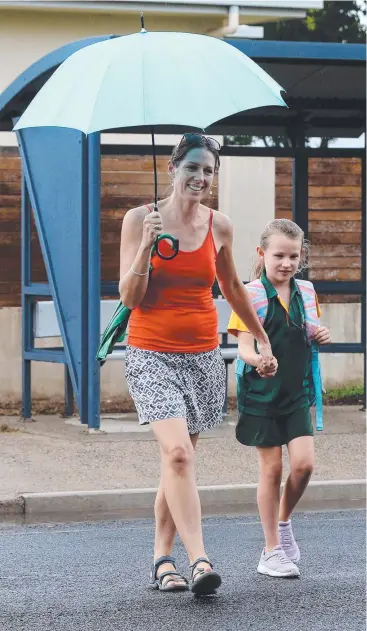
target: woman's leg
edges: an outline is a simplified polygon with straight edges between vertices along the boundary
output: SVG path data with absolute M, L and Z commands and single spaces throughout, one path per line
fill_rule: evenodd
M 188 554 L 191 564 L 199 557 L 206 557 L 203 541 L 201 522 L 201 509 L 195 474 L 195 458 L 194 449 L 189 436 L 186 419 L 182 418 L 175 418 L 156 421 L 151 425 L 153 432 L 159 443 L 162 455 L 162 485 L 168 507 L 179 534 Z M 203 563 L 198 566 L 210 571 L 210 567 Z
M 258 447 L 257 450 L 259 462 L 259 480 L 257 494 L 258 507 L 265 538 L 265 548 L 267 552 L 279 545 L 278 521 L 279 513 L 280 489 L 282 474 L 282 450 L 279 446 L 266 448 Z
M 176 531 L 176 527 L 171 515 L 167 502 L 163 482 L 163 452 L 161 448 L 162 466 L 162 476 L 156 498 L 155 503 L 155 533 L 154 560 L 162 556 L 171 555 Z M 157 573 L 158 577 L 162 573 L 174 569 L 172 564 L 167 563 L 160 566 Z M 190 435 L 191 444 L 195 448 L 200 434 Z M 178 579 L 175 583 L 181 583 Z
M 289 520 L 294 509 L 304 492 L 307 486 L 313 471 L 315 458 L 314 449 L 314 440 L 312 436 L 302 436 L 294 439 L 288 443 L 288 449 L 290 465 L 290 473 L 286 481 L 280 504 L 279 520 L 285 522 Z

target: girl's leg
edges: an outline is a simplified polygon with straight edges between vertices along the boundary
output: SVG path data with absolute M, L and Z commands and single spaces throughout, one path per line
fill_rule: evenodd
M 257 500 L 261 520 L 265 538 L 265 546 L 267 552 L 279 545 L 278 521 L 279 515 L 280 489 L 282 474 L 282 451 L 281 447 L 275 447 L 263 448 L 258 447 L 257 450 L 259 462 L 259 469 L 260 473 L 257 494 Z
M 162 477 L 161 479 L 155 502 L 155 534 L 154 559 L 164 556 L 171 555 L 176 531 L 176 527 L 171 515 L 166 499 L 163 482 Z M 167 563 L 160 566 L 157 573 L 158 577 L 162 573 L 174 569 L 172 564 Z M 190 435 L 191 444 L 195 448 L 200 434 Z M 163 452 L 161 449 L 162 465 L 163 463 Z M 180 583 L 179 579 L 174 583 Z M 162 468 L 162 476 L 163 478 L 163 466 Z
M 201 518 L 201 510 L 195 475 L 195 459 L 194 448 L 188 432 L 186 418 L 175 418 L 156 421 L 151 425 L 153 432 L 159 443 L 161 449 L 162 463 L 162 470 L 161 485 L 170 514 L 188 554 L 191 564 L 199 557 L 206 557 L 202 535 Z M 210 567 L 206 563 L 202 563 L 197 566 L 202 568 L 210 572 Z M 170 542 L 168 536 L 166 542 Z
M 272 447 L 270 448 L 257 448 L 259 458 L 260 474 L 258 489 L 258 505 L 265 538 L 265 550 L 262 551 L 257 571 L 261 574 L 282 578 L 294 577 L 298 577 L 300 573 L 297 567 L 286 555 L 280 544 L 279 527 L 278 523 L 280 494 L 280 489 L 282 474 L 282 451 L 281 447 Z
M 302 436 L 292 440 L 288 444 L 288 449 L 290 464 L 290 473 L 286 481 L 280 504 L 279 520 L 286 523 L 289 519 L 294 509 L 304 492 L 307 486 L 313 471 L 315 455 L 314 452 L 314 440 L 312 436 Z

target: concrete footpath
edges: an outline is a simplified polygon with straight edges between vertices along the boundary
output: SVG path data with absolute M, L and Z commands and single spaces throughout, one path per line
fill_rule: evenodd
M 139 428 L 135 414 L 120 415 L 105 415 L 102 420 L 100 433 L 89 433 L 76 417 L 66 420 L 57 416 L 39 416 L 32 422 L 25 422 L 16 417 L 0 417 L 0 518 L 27 520 L 73 520 L 111 516 L 132 517 L 151 516 L 155 489 L 159 483 L 159 449 L 148 426 Z M 355 406 L 325 407 L 325 431 L 315 435 L 316 455 L 316 467 L 311 484 L 300 508 L 315 510 L 334 508 L 362 507 L 365 503 L 365 469 L 366 465 L 365 414 Z M 197 479 L 200 487 L 204 514 L 227 514 L 250 513 L 256 510 L 257 457 L 255 449 L 241 446 L 235 439 L 234 430 L 236 413 L 232 412 L 221 426 L 202 435 L 197 448 Z M 286 450 L 284 476 L 288 470 Z

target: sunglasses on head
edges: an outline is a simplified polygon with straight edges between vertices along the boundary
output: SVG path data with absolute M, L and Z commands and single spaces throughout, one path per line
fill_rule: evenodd
M 181 144 L 185 140 L 191 144 L 201 146 L 207 146 L 218 152 L 221 150 L 221 145 L 216 139 L 196 133 L 185 133 L 182 137 L 179 144 Z

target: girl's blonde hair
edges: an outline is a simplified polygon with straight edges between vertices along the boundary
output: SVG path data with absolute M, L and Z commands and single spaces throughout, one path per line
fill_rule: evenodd
M 264 251 L 267 249 L 270 237 L 275 234 L 280 234 L 292 239 L 299 239 L 301 242 L 301 254 L 299 266 L 297 272 L 301 272 L 308 267 L 309 243 L 304 237 L 304 232 L 297 224 L 290 220 L 286 219 L 274 219 L 268 223 L 261 234 L 260 241 L 260 246 Z M 260 278 L 264 267 L 264 262 L 262 258 L 258 256 L 253 269 L 252 278 Z

